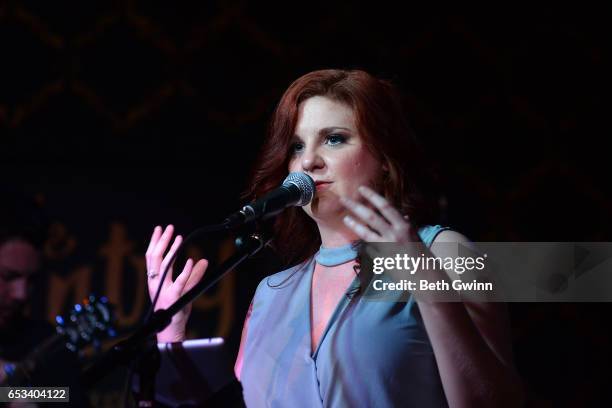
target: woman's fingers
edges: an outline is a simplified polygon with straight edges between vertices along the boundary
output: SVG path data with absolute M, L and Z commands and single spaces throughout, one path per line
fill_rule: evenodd
M 362 196 L 372 203 L 380 212 L 391 225 L 395 226 L 402 225 L 406 223 L 404 219 L 398 210 L 393 207 L 385 198 L 377 193 L 373 190 L 366 186 L 360 186 L 358 190 Z
M 359 191 L 366 199 L 372 203 L 375 207 L 390 224 L 392 228 L 385 234 L 385 239 L 395 242 L 400 242 L 411 241 L 410 235 L 411 229 L 409 222 L 404 218 L 398 210 L 389 203 L 389 201 L 371 189 L 365 186 L 359 187 Z
M 162 232 L 162 228 L 160 226 L 156 226 L 152 234 L 151 239 L 148 246 L 146 251 L 145 256 L 147 271 L 151 271 L 152 257 L 153 251 L 160 237 Z
M 173 231 L 173 226 L 169 224 L 163 232 L 155 244 L 152 248 L 148 256 L 148 272 L 154 275 L 160 273 L 160 268 L 163 258 L 163 256 L 167 248 L 168 243 L 172 237 Z M 154 230 L 154 236 L 156 235 Z
M 156 226 L 152 234 L 148 247 L 146 251 L 146 255 L 147 257 L 151 254 L 157 243 L 160 237 L 162 232 L 162 228 L 160 226 Z
M 343 218 L 344 223 L 356 233 L 359 237 L 365 241 L 370 242 L 374 242 L 382 240 L 381 236 L 373 232 L 369 228 L 355 220 L 353 217 L 348 215 Z
M 203 277 L 208 265 L 208 261 L 204 259 L 201 260 L 196 263 L 194 267 L 193 263 L 193 259 L 189 259 L 186 264 L 185 267 L 181 273 L 176 279 L 173 285 L 173 288 L 179 296 L 186 292 L 195 286 Z
M 168 264 L 173 257 L 180 246 L 182 242 L 182 235 L 177 235 L 169 251 L 168 251 L 161 264 L 159 272 L 161 275 L 166 268 Z M 165 278 L 165 283 L 168 284 L 172 282 L 172 266 L 171 264 Z
M 184 266 L 183 270 L 175 280 L 173 284 L 173 291 L 179 296 L 183 293 L 183 289 L 184 289 L 193 268 L 193 261 L 190 257 Z
M 188 291 L 192 288 L 201 280 L 205 273 L 208 266 L 208 261 L 205 259 L 201 259 L 196 263 L 191 272 L 189 278 L 185 287 L 184 286 L 184 291 Z
M 389 224 L 383 218 L 370 208 L 355 201 L 351 199 L 346 197 L 342 197 L 341 201 L 349 210 L 363 221 L 367 226 L 376 231 L 382 236 L 391 228 Z
M 163 256 L 164 253 L 174 233 L 174 229 L 173 225 L 168 225 L 163 232 L 157 242 L 153 251 L 154 256 Z
M 410 225 L 397 209 L 392 206 L 385 198 L 366 186 L 360 186 L 358 190 L 362 196 L 370 202 L 380 213 L 380 215 L 374 210 L 353 200 L 345 197 L 341 198 L 341 202 L 359 219 L 349 216 L 345 217 L 344 222 L 348 226 L 363 239 L 371 242 L 378 241 L 401 242 L 409 240 Z

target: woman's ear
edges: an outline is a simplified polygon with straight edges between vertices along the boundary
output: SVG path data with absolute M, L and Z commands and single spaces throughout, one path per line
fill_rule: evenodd
M 388 173 L 389 171 L 389 169 L 386 163 L 385 162 L 382 166 L 382 170 L 384 173 Z

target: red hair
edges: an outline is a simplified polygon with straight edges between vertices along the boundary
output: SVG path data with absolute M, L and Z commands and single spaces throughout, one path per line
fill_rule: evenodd
M 355 114 L 357 129 L 365 144 L 376 159 L 388 169 L 380 181 L 378 191 L 403 213 L 408 216 L 412 226 L 417 228 L 436 221 L 438 210 L 437 197 L 432 194 L 434 183 L 433 175 L 405 115 L 399 94 L 390 82 L 376 78 L 366 72 L 358 70 L 320 70 L 311 72 L 299 78 L 291 84 L 282 97 L 272 117 L 265 142 L 252 175 L 250 188 L 244 195 L 253 200 L 280 185 L 288 173 L 288 167 L 291 156 L 291 143 L 298 118 L 298 110 L 300 103 L 313 96 L 324 96 L 350 106 Z M 314 253 L 322 245 L 316 224 L 301 208 L 293 207 L 278 216 L 273 226 L 274 237 L 273 246 L 288 262 L 303 261 Z

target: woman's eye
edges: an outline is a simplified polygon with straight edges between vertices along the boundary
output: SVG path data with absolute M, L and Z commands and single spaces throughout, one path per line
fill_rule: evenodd
M 345 142 L 347 138 L 345 136 L 338 134 L 332 134 L 328 136 L 327 135 L 326 142 L 330 145 L 336 145 L 341 144 Z
M 296 142 L 292 144 L 291 148 L 291 152 L 294 153 L 298 153 L 302 151 L 304 147 L 304 145 L 303 144 L 299 142 Z

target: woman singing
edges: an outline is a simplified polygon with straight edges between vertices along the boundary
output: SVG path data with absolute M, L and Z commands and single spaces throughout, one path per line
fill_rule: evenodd
M 356 247 L 362 242 L 422 243 L 435 255 L 438 243 L 470 243 L 464 235 L 435 224 L 436 202 L 430 199 L 428 168 L 404 115 L 396 90 L 391 84 L 361 71 L 325 70 L 308 73 L 297 80 L 286 90 L 273 116 L 268 136 L 254 173 L 250 197 L 259 197 L 279 185 L 289 172 L 304 172 L 314 179 L 317 191 L 312 202 L 301 208 L 294 207 L 279 215 L 274 225 L 274 247 L 296 266 L 263 279 L 257 289 L 244 325 L 235 373 L 242 383 L 246 406 L 261 407 L 444 407 L 520 407 L 522 389 L 512 362 L 508 320 L 503 303 L 432 302 L 411 296 L 407 302 L 366 301 L 361 294 Z M 159 283 L 159 274 L 182 240 L 178 235 L 167 252 L 174 230 L 156 226 L 146 255 L 151 295 Z M 195 264 L 190 259 L 174 282 L 169 273 L 156 308 L 166 307 L 201 279 L 208 263 L 204 259 Z M 183 341 L 189 311 L 184 309 L 158 337 L 159 341 Z

